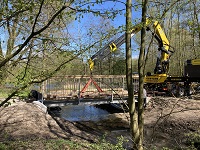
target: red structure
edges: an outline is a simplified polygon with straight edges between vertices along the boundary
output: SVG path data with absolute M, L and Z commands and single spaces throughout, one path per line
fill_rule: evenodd
M 93 83 L 98 91 L 99 92 L 103 92 L 103 91 L 98 85 L 92 78 L 91 76 L 89 80 L 80 92 L 80 97 L 82 92 L 83 94 L 87 89 L 91 83 Z

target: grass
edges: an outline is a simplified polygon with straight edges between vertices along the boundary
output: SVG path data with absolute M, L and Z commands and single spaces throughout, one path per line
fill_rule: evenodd
M 61 150 L 59 149 L 68 150 L 66 149 L 75 150 L 82 149 L 82 148 L 78 146 L 76 142 L 60 139 L 47 140 L 41 139 L 36 139 L 34 140 L 30 140 L 24 141 L 18 140 L 20 141 L 14 141 L 0 142 L 0 150 L 14 150 L 12 149 L 19 150 L 23 150 L 27 149 L 32 150 L 37 150 L 41 149 L 50 150 Z
M 126 141 L 122 136 L 118 138 L 117 144 L 112 144 L 104 139 L 106 138 L 104 136 L 95 143 L 92 143 L 80 141 L 74 141 L 62 139 L 47 139 L 49 140 L 42 139 L 22 140 L 10 141 L 0 142 L 0 150 L 27 150 L 25 149 L 34 150 L 42 150 L 40 149 L 49 150 L 96 150 L 125 150 L 124 146 L 122 145 L 129 141 Z M 162 150 L 180 150 L 178 149 L 187 150 L 198 150 L 199 148 L 197 144 L 199 143 L 199 137 L 200 137 L 198 133 L 192 133 L 187 135 L 188 137 L 188 147 L 180 148 L 176 148 L 170 149 L 166 147 L 163 147 Z M 155 147 L 151 149 L 153 150 L 157 150 L 157 148 Z
M 193 132 L 186 134 L 187 140 L 187 144 L 194 148 L 196 148 L 198 150 L 200 149 L 200 129 L 199 131 Z
M 0 91 L 0 98 L 4 98 L 8 97 L 8 93 L 3 91 Z
M 123 146 L 122 145 L 124 140 L 122 139 L 124 138 L 119 138 L 119 140 L 117 144 L 112 144 L 108 142 L 105 140 L 99 140 L 99 142 L 95 143 L 91 143 L 80 141 L 82 142 L 66 140 L 62 139 L 56 139 L 46 140 L 42 139 L 28 140 L 24 141 L 20 140 L 16 141 L 12 141 L 0 142 L 0 150 L 14 150 L 12 149 L 19 150 L 23 150 L 27 149 L 32 150 L 38 150 L 42 149 L 47 150 L 81 150 L 79 149 L 84 150 L 124 150 Z

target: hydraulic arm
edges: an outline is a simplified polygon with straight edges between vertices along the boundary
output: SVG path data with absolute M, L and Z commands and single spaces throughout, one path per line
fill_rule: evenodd
M 162 83 L 167 79 L 167 75 L 169 68 L 169 61 L 170 57 L 173 52 L 174 51 L 169 50 L 169 42 L 167 38 L 158 21 L 155 21 L 153 25 L 154 31 L 152 31 L 148 28 L 152 33 L 153 37 L 154 36 L 158 43 L 158 53 L 156 65 L 154 71 L 154 75 L 149 75 L 145 77 L 145 82 L 148 83 Z
M 171 55 L 172 52 L 173 54 L 173 51 L 169 50 L 169 42 L 166 36 L 159 23 L 158 22 L 157 20 L 156 23 L 155 21 L 153 25 L 154 29 L 154 32 L 150 31 L 152 32 L 152 34 L 158 42 L 158 51 L 157 62 L 154 70 L 154 74 L 163 74 L 168 73 L 169 65 L 169 59 Z

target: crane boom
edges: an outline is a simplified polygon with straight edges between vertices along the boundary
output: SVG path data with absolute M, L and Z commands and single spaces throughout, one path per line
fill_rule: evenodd
M 95 60 L 102 60 L 106 57 L 111 53 L 117 50 L 121 45 L 125 43 L 125 34 L 126 36 L 125 32 L 124 34 L 120 36 L 120 37 L 115 40 L 112 40 L 96 53 L 88 60 L 89 67 L 92 72 L 93 69 L 95 64 Z M 131 37 L 137 33 L 142 29 L 142 24 L 140 23 L 136 25 L 131 29 Z M 147 19 L 145 26 L 147 26 L 151 21 Z

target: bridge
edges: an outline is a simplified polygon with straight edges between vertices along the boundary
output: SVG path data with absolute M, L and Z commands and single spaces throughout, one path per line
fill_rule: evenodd
M 81 105 L 85 104 L 90 105 L 103 104 L 118 103 L 122 103 L 122 104 L 127 102 L 127 98 L 125 99 L 116 98 L 114 99 L 109 99 L 103 98 L 99 99 L 89 98 L 90 99 L 86 98 L 79 98 L 72 100 L 71 99 L 65 100 L 66 99 L 61 100 L 63 99 L 53 100 L 47 100 L 43 101 L 44 105 L 46 105 L 48 107 L 55 107 L 60 106 L 58 107 L 69 105 Z
M 64 106 L 69 105 L 92 104 L 97 104 L 120 103 L 124 103 L 128 100 L 128 95 L 126 83 L 126 76 L 124 75 L 93 75 L 92 77 L 84 75 L 75 75 L 73 76 L 61 76 L 53 77 L 43 83 L 40 91 L 43 93 L 44 100 L 44 104 L 48 107 Z M 134 89 L 137 90 L 139 85 L 138 80 L 138 76 L 133 76 L 133 81 Z

